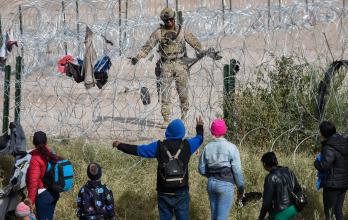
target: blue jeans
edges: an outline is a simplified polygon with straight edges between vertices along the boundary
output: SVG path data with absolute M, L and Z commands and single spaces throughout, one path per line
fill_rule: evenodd
M 38 220 L 52 220 L 53 218 L 56 204 L 59 198 L 59 193 L 53 192 L 47 190 L 38 195 L 35 206 L 36 206 L 36 211 Z
M 234 187 L 232 183 L 226 181 L 222 181 L 218 180 L 211 176 L 208 180 L 208 186 L 207 188 L 210 202 L 211 210 L 211 219 L 214 220 L 227 220 L 229 215 L 230 209 L 232 208 L 234 189 Z
M 158 206 L 160 218 L 160 220 L 172 220 L 173 216 L 173 214 L 175 214 L 176 220 L 188 220 L 189 218 L 189 205 L 190 199 L 188 190 L 180 192 L 179 192 L 171 194 L 172 193 L 166 193 L 158 192 Z

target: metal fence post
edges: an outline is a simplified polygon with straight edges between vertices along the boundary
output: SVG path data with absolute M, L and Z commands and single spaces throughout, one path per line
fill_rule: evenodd
M 223 68 L 223 86 L 223 116 L 226 122 L 229 116 L 229 100 L 230 82 L 230 78 L 229 73 L 230 73 L 229 69 L 230 67 L 227 63 Z
M 65 38 L 66 36 L 66 24 L 65 9 L 65 3 L 66 2 L 62 1 L 62 8 L 63 20 L 64 36 Z M 67 43 L 64 39 L 64 47 L 65 55 L 67 55 Z
M 16 73 L 15 90 L 15 120 L 16 122 L 20 120 L 20 116 L 21 100 L 21 78 L 22 62 L 22 57 L 18 56 L 16 58 Z
M 22 38 L 23 36 L 23 18 L 22 14 L 21 5 L 19 5 L 19 16 L 20 28 L 20 32 Z M 24 57 L 24 47 L 22 42 L 21 49 L 21 56 L 23 60 Z M 23 69 L 24 67 L 24 62 L 23 61 L 21 62 Z
M 267 24 L 268 30 L 270 30 L 270 26 L 271 14 L 271 4 L 270 0 L 268 0 L 268 17 Z
M 122 23 L 122 2 L 123 1 L 119 0 L 119 56 L 123 55 L 122 54 L 122 29 L 121 27 Z
M 2 133 L 4 134 L 8 134 L 9 120 L 9 105 L 10 87 L 11 68 L 11 66 L 10 65 L 6 65 L 5 68 L 4 88 L 4 92 L 3 117 L 3 122 Z
M 80 31 L 79 16 L 79 3 L 78 1 L 80 0 L 76 0 L 76 25 L 77 31 L 76 29 L 77 33 L 77 51 L 78 49 L 77 53 L 79 57 L 80 55 L 80 41 L 79 37 Z
M 224 94 L 223 103 L 223 110 L 224 118 L 230 130 L 233 126 L 234 125 L 230 123 L 234 120 L 234 102 L 236 82 L 235 79 L 237 71 L 236 69 L 236 65 L 238 65 L 237 61 L 235 59 L 231 59 L 229 64 L 224 65 L 223 72 L 224 70 L 224 83 L 223 96 Z

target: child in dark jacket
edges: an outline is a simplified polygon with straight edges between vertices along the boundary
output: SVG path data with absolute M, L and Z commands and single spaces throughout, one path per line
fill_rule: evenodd
M 80 190 L 78 194 L 77 203 L 77 215 L 80 220 L 115 220 L 114 201 L 112 191 L 107 188 L 106 186 L 101 183 L 102 170 L 100 165 L 96 163 L 90 163 L 87 169 L 87 175 L 90 179 Z

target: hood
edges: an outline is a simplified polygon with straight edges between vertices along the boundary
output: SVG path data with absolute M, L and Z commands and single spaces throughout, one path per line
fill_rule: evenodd
M 324 145 L 328 145 L 332 147 L 340 153 L 345 156 L 348 156 L 348 139 L 339 134 L 334 134 L 325 141 L 323 143 Z
M 185 137 L 185 133 L 186 133 L 185 127 L 183 123 L 180 119 L 176 119 L 172 121 L 168 126 L 165 133 L 165 136 L 167 140 L 179 139 L 183 139 Z

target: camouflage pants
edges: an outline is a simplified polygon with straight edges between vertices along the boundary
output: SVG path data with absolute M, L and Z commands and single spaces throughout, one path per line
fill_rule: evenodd
M 179 96 L 181 112 L 181 119 L 185 119 L 189 108 L 188 95 L 188 81 L 189 75 L 187 65 L 183 64 L 179 59 L 174 61 L 168 62 L 163 63 L 162 66 L 160 75 L 161 87 L 161 112 L 164 119 L 165 120 L 169 121 L 171 112 L 171 85 L 174 80 L 175 82 L 176 89 Z

